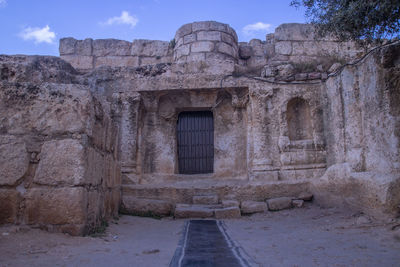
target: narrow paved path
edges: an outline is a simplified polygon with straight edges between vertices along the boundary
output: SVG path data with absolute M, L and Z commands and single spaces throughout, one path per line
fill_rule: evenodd
M 248 257 L 243 250 L 232 241 L 226 232 L 223 222 L 214 220 L 190 220 L 185 225 L 182 238 L 171 262 L 170 267 L 218 267 L 227 266 L 231 267 L 252 266 Z

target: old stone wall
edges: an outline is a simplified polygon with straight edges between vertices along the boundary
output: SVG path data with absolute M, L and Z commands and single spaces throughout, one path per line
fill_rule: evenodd
M 365 51 L 352 43 L 340 43 L 330 37 L 318 38 L 310 25 L 282 24 L 265 41 L 253 40 L 247 43 L 239 42 L 233 29 L 222 23 L 207 21 L 187 24 L 178 29 L 174 42 L 138 40 L 131 42 L 115 40 L 78 40 L 66 38 L 60 41 L 60 59 L 52 57 L 1 56 L 0 113 L 0 172 L 1 222 L 22 223 L 78 234 L 93 230 L 102 221 L 116 214 L 123 189 L 124 208 L 129 211 L 136 203 L 163 203 L 168 206 L 167 215 L 179 200 L 190 204 L 196 195 L 218 194 L 219 198 L 263 201 L 267 198 L 281 196 L 291 197 L 299 195 L 301 191 L 313 191 L 316 201 L 322 205 L 342 205 L 374 215 L 385 213 L 395 215 L 399 212 L 400 199 L 399 154 L 399 45 L 395 43 L 374 50 L 360 61 L 356 59 Z M 214 119 L 214 173 L 191 175 L 179 173 L 177 151 L 177 122 L 179 113 L 189 111 L 211 111 Z
M 171 45 L 169 42 L 152 40 L 135 40 L 131 42 L 121 40 L 109 39 L 103 39 L 93 40 L 89 38 L 84 40 L 77 40 L 73 38 L 62 38 L 60 42 L 59 52 L 62 59 L 68 62 L 75 68 L 79 70 L 86 71 L 102 66 L 107 66 L 116 67 L 120 66 L 129 67 L 137 67 L 145 65 L 150 65 L 160 63 L 171 63 L 173 50 Z
M 110 117 L 106 107 L 83 85 L 77 83 L 76 72 L 70 65 L 55 57 L 16 56 L 18 57 L 0 56 L 0 87 L 0 223 L 25 224 L 46 229 L 50 231 L 61 231 L 76 235 L 92 232 L 103 222 L 118 214 L 121 191 L 120 171 L 117 152 L 118 128 Z
M 383 210 L 394 213 L 398 212 L 400 201 L 400 172 L 399 127 L 400 85 L 399 80 L 400 44 L 396 43 L 380 49 L 376 51 L 357 64 L 348 66 L 338 75 L 328 79 L 324 88 L 325 102 L 325 118 L 326 136 L 328 143 L 328 165 L 330 166 L 325 174 L 316 184 L 316 194 L 321 202 L 328 205 L 345 205 L 371 213 Z

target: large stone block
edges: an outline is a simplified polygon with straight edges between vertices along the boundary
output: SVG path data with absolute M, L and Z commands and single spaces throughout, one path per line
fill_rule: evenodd
M 217 31 L 201 31 L 197 33 L 197 40 L 200 41 L 221 41 L 221 32 Z
M 169 42 L 164 41 L 150 40 L 142 40 L 138 39 L 140 40 L 134 40 L 132 44 L 131 55 L 135 56 L 160 57 L 166 56 L 169 52 Z
M 95 67 L 96 68 L 101 66 L 120 67 L 135 67 L 139 66 L 139 57 L 135 56 L 103 56 L 101 57 L 97 57 L 94 62 L 95 62 L 94 68 Z
M 16 190 L 12 189 L 0 189 L 0 224 L 9 223 L 16 223 L 17 215 L 21 198 L 19 194 Z
M 228 208 L 218 209 L 217 209 L 214 211 L 216 220 L 217 219 L 226 219 L 235 218 L 239 218 L 241 217 L 241 213 L 239 207 L 226 207 Z
M 61 59 L 65 60 L 66 61 L 72 65 L 75 69 L 82 70 L 86 70 L 93 69 L 93 57 L 91 56 L 71 55 L 61 55 Z
M 131 43 L 127 41 L 112 39 L 98 39 L 93 41 L 93 55 L 96 56 L 127 56 L 131 54 Z
M 197 34 L 194 33 L 184 36 L 183 41 L 184 45 L 185 44 L 191 43 L 196 41 L 196 35 Z
M 290 55 L 292 52 L 292 45 L 290 41 L 280 41 L 275 44 L 275 52 L 278 54 L 286 55 Z
M 28 169 L 29 163 L 29 155 L 26 149 L 25 141 L 12 136 L 0 136 L 0 185 L 13 185 L 20 179 L 24 176 Z
M 202 31 L 206 31 L 210 29 L 210 22 L 208 21 L 205 21 L 201 22 L 196 22 L 192 24 L 192 28 L 193 32 Z
M 290 197 L 279 197 L 281 198 L 277 198 L 269 199 L 267 200 L 268 208 L 271 211 L 277 211 L 290 208 L 292 207 L 292 198 Z
M 75 53 L 76 55 L 91 56 L 92 54 L 92 44 L 93 40 L 89 38 L 86 39 L 77 41 L 75 44 Z
M 225 43 L 219 43 L 218 46 L 218 52 L 220 52 L 226 54 L 235 58 L 237 57 L 235 53 L 235 51 L 232 46 L 229 45 Z
M 0 90 L 0 102 L 5 104 L 0 106 L 0 129 L 6 129 L 8 134 L 22 135 L 29 133 L 48 136 L 87 132 L 90 120 L 91 103 L 92 99 L 91 94 L 86 86 L 71 84 L 44 83 L 39 85 L 24 85 L 20 84 L 16 85 L 11 85 L 4 91 Z M 14 96 L 11 99 L 10 95 Z
M 87 213 L 88 193 L 83 187 L 73 187 L 71 188 L 34 188 L 27 191 L 25 203 L 26 206 L 25 211 L 25 222 L 28 224 L 51 224 L 55 225 L 72 224 L 86 224 Z
M 72 38 L 61 38 L 59 42 L 59 50 L 60 56 L 74 54 L 75 52 L 75 45 L 77 41 L 76 39 Z
M 193 204 L 202 204 L 206 205 L 213 204 L 218 204 L 218 196 L 216 195 L 206 195 L 202 196 L 194 196 L 193 199 Z
M 73 139 L 65 139 L 63 140 L 57 140 L 44 143 L 42 150 L 40 155 L 41 159 L 33 181 L 38 184 L 51 185 L 82 185 L 86 183 L 85 176 L 86 165 L 85 150 L 81 143 L 77 140 Z
M 191 52 L 210 52 L 214 50 L 214 43 L 209 41 L 200 41 L 202 42 L 197 42 L 192 44 L 191 47 Z
M 144 216 L 150 216 L 154 215 L 161 216 L 170 216 L 172 212 L 172 207 L 173 209 L 172 203 L 163 200 L 147 199 L 137 198 L 126 196 L 122 198 L 122 205 L 121 210 L 125 213 Z
M 241 204 L 241 211 L 243 214 L 247 214 L 260 213 L 264 212 L 268 210 L 267 204 L 265 202 L 249 201 L 242 201 Z
M 186 24 L 180 27 L 177 31 L 175 36 L 175 40 L 176 40 L 182 37 L 191 33 L 192 31 L 192 23 L 188 23 L 190 24 Z
M 278 26 L 275 30 L 274 36 L 277 41 L 297 41 L 314 40 L 315 38 L 315 30 L 313 26 L 309 24 L 290 23 L 286 23 Z
M 190 46 L 189 44 L 187 45 L 183 45 L 175 49 L 175 55 L 176 59 L 178 59 L 183 56 L 186 56 L 190 54 Z

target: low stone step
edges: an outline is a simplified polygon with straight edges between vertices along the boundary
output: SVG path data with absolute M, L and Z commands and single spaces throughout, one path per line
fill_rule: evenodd
M 235 218 L 239 218 L 241 217 L 241 213 L 239 207 L 237 206 L 235 207 L 228 207 L 214 210 L 215 218 L 218 219 L 226 219 Z
M 123 196 L 122 200 L 121 211 L 123 213 L 140 216 L 168 216 L 172 215 L 173 205 L 171 202 L 162 200 L 151 199 L 139 198 L 127 196 Z
M 175 208 L 174 217 L 177 218 L 210 218 L 214 217 L 214 211 L 217 207 L 210 205 L 197 205 L 181 204 L 177 204 Z
M 193 204 L 207 205 L 218 204 L 218 196 L 216 195 L 201 195 L 199 196 L 193 196 Z
M 241 204 L 241 211 L 244 215 L 245 214 L 262 213 L 267 211 L 268 210 L 268 206 L 267 205 L 265 202 L 251 201 L 242 201 Z

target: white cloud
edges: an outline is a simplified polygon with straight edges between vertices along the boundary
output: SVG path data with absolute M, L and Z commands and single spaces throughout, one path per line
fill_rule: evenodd
M 6 6 L 7 2 L 7 0 L 0 0 L 0 8 Z
M 49 43 L 49 44 L 53 43 L 56 36 L 55 32 L 50 31 L 50 28 L 47 24 L 46 26 L 42 28 L 36 27 L 28 27 L 23 30 L 19 35 L 22 39 L 27 40 L 32 40 L 36 43 Z
M 121 24 L 125 24 L 128 25 L 132 28 L 135 27 L 138 22 L 139 21 L 137 17 L 133 15 L 133 16 L 129 14 L 130 13 L 126 11 L 122 11 L 121 15 L 118 17 L 114 17 L 110 18 L 105 22 L 101 24 L 108 25 Z
M 257 22 L 257 23 L 245 25 L 242 30 L 245 35 L 250 35 L 262 32 L 265 33 L 266 33 L 272 30 L 272 25 L 270 24 L 265 23 L 261 22 Z

